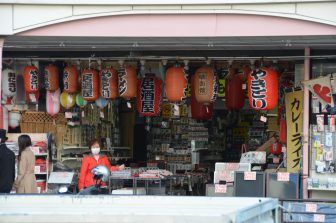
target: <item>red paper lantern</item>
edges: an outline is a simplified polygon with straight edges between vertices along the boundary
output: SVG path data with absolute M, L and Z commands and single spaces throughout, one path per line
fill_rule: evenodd
M 45 67 L 45 87 L 47 91 L 55 92 L 58 88 L 59 90 L 59 75 L 57 67 L 53 65 L 49 65 Z
M 281 147 L 281 143 L 277 142 L 276 142 L 272 144 L 271 143 L 270 149 L 270 153 L 271 153 L 275 155 L 280 155 L 282 151 Z
M 124 66 L 120 66 L 122 67 L 118 70 L 118 83 L 119 93 L 120 97 L 125 98 L 123 99 L 129 100 L 132 98 L 136 97 L 137 93 L 137 78 L 136 71 L 132 66 L 128 65 Z
M 183 68 L 181 67 L 170 67 L 166 72 L 165 84 L 166 90 L 166 96 L 168 101 L 173 102 L 181 102 L 183 98 L 187 97 L 186 96 L 187 82 L 187 78 Z
M 68 66 L 64 68 L 63 74 L 63 78 L 64 92 L 66 92 L 70 94 L 73 94 L 77 92 L 78 86 L 78 75 L 79 77 L 77 70 L 75 66 Z
M 193 119 L 198 120 L 207 120 L 212 118 L 213 114 L 213 103 L 210 103 L 206 105 L 197 101 L 195 96 L 195 92 L 193 88 L 195 86 L 193 82 L 195 81 L 195 76 L 193 76 L 191 80 L 191 115 Z
M 82 82 L 82 96 L 84 100 L 89 101 L 95 101 L 99 96 L 99 75 L 97 70 L 91 69 L 85 69 L 82 73 L 81 84 Z
M 100 94 L 103 98 L 108 99 L 115 99 L 119 96 L 118 83 L 118 73 L 115 69 L 111 68 L 107 68 L 100 71 Z
M 252 109 L 259 110 L 270 110 L 274 109 L 278 102 L 278 75 L 276 71 L 270 68 L 264 68 L 257 69 L 252 72 L 248 75 L 248 92 L 249 102 Z
M 216 99 L 218 88 L 215 75 L 214 76 L 214 71 L 212 68 L 208 67 L 202 67 L 197 70 L 195 74 L 194 87 L 194 91 L 196 100 L 201 103 L 209 103 L 215 101 Z
M 162 91 L 162 80 L 158 78 L 153 75 L 149 75 L 145 77 L 140 79 L 138 83 L 137 98 L 137 110 L 141 116 L 158 116 L 160 113 L 160 106 Z
M 284 119 L 280 119 L 280 126 L 279 137 L 279 141 L 284 144 L 287 143 L 287 133 L 286 120 Z
M 24 70 L 24 76 L 23 74 L 24 82 L 24 86 L 26 94 L 27 100 L 30 101 L 35 102 L 38 100 L 39 96 L 39 86 L 40 88 L 39 74 L 38 69 L 34 66 L 26 66 Z
M 231 110 L 237 110 L 241 109 L 244 105 L 244 97 L 243 82 L 241 78 L 232 70 L 234 69 L 230 69 L 230 74 L 227 79 L 225 87 L 225 95 L 226 99 L 225 102 L 227 108 Z
M 29 94 L 31 93 L 35 93 L 39 91 L 39 76 L 38 69 L 34 66 L 26 66 L 24 70 L 24 82 L 25 92 Z

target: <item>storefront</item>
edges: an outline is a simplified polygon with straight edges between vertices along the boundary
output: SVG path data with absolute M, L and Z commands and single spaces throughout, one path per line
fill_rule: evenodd
M 0 26 L 2 62 L 1 87 L 2 94 L 1 117 L 1 127 L 9 130 L 9 144 L 15 143 L 19 134 L 28 132 L 35 141 L 43 144 L 44 150 L 36 146 L 36 172 L 41 191 L 48 192 L 48 175 L 56 169 L 54 163 L 59 162 L 75 170 L 80 169 L 82 156 L 87 155 L 89 141 L 94 138 L 102 139 L 103 151 L 113 164 L 126 164 L 130 169 L 113 173 L 116 180 L 111 187 L 111 193 L 123 193 L 122 187 L 132 187 L 131 193 L 178 195 L 263 196 L 278 197 L 277 186 L 292 185 L 280 193 L 289 193 L 288 198 L 326 197 L 333 193 L 333 177 L 332 173 L 334 144 L 328 140 L 328 149 L 319 153 L 328 155 L 327 159 L 312 159 L 319 162 L 316 175 L 309 159 L 315 156 L 311 152 L 325 143 L 323 138 L 314 140 L 315 146 L 310 146 L 316 114 L 333 115 L 330 108 L 324 113 L 318 109 L 321 98 L 317 100 L 311 97 L 306 81 L 335 72 L 336 19 L 333 14 L 334 1 L 279 1 L 234 1 L 230 2 L 212 1 L 193 1 L 183 4 L 172 1 L 136 3 L 122 1 L 111 3 L 99 0 L 92 3 L 77 4 L 71 1 L 52 1 L 41 5 L 39 1 L 0 4 Z M 323 173 L 327 183 L 317 184 L 316 178 Z M 334 137 L 328 131 L 318 136 Z M 245 147 L 251 152 L 242 157 Z M 316 191 L 330 188 L 328 192 Z M 134 189 L 134 184 L 139 186 L 140 190 Z M 328 116 L 331 124 L 334 117 Z M 23 78 L 27 74 L 30 82 Z M 47 133 L 52 133 L 52 141 Z M 321 90 L 326 85 L 319 85 Z M 156 168 L 170 171 L 160 171 Z

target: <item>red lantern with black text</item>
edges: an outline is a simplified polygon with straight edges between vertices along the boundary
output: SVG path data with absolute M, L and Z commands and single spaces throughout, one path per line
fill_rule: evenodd
M 280 142 L 276 142 L 272 144 L 271 143 L 270 149 L 270 153 L 276 155 L 280 155 L 282 151 L 281 147 L 281 143 Z
M 183 68 L 181 67 L 170 67 L 166 72 L 165 84 L 167 100 L 171 102 L 181 102 L 183 98 L 187 97 L 186 96 L 187 82 L 187 78 Z
M 225 87 L 225 96 L 226 98 L 225 103 L 227 108 L 231 110 L 237 110 L 241 109 L 244 105 L 244 97 L 243 82 L 239 75 L 234 72 L 230 67 L 230 74 L 227 79 Z
M 206 104 L 215 101 L 216 99 L 218 88 L 215 75 L 213 69 L 209 67 L 202 67 L 198 69 L 197 70 L 194 76 L 195 76 L 193 91 L 194 91 L 196 100 L 200 103 L 204 103 Z
M 66 92 L 70 94 L 73 94 L 77 92 L 78 86 L 78 76 L 79 78 L 78 72 L 75 66 L 68 66 L 64 68 L 63 74 L 63 78 L 64 92 Z
M 259 110 L 271 110 L 275 108 L 278 102 L 278 75 L 276 71 L 270 68 L 264 68 L 257 69 L 251 72 L 248 76 L 248 94 L 250 106 L 252 109 Z
M 82 87 L 82 96 L 84 100 L 93 102 L 94 101 L 98 99 L 99 95 L 99 75 L 97 70 L 91 69 L 85 69 L 82 73 L 81 79 Z
M 39 96 L 39 86 L 40 88 L 39 74 L 38 69 L 34 66 L 26 66 L 24 69 L 24 76 L 23 74 L 24 82 L 24 86 L 26 94 L 28 101 L 35 102 L 38 100 Z
M 49 65 L 45 67 L 45 87 L 47 91 L 49 91 L 53 92 L 59 89 L 59 75 L 57 67 L 53 65 Z
M 136 71 L 132 66 L 128 65 L 122 65 L 118 71 L 118 83 L 119 93 L 120 97 L 125 98 L 123 99 L 129 100 L 132 98 L 136 97 L 137 93 L 137 78 Z
M 140 115 L 145 116 L 158 116 L 160 113 L 160 106 L 162 91 L 162 80 L 158 78 L 153 75 L 149 75 L 145 77 L 140 79 L 138 83 L 137 98 L 137 110 Z
M 115 69 L 111 68 L 107 68 L 100 71 L 100 96 L 106 99 L 115 99 L 119 96 L 118 83 L 118 73 Z
M 208 120 L 212 118 L 213 114 L 213 103 L 209 103 L 206 105 L 197 101 L 195 96 L 195 92 L 193 88 L 194 84 L 192 83 L 195 81 L 195 77 L 194 75 L 191 79 L 191 115 L 193 119 L 198 120 Z
M 280 119 L 280 124 L 279 139 L 280 142 L 285 144 L 286 142 L 287 144 L 287 133 L 286 120 L 284 119 Z

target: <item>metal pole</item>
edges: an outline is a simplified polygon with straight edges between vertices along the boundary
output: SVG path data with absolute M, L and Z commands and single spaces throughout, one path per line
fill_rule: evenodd
M 305 85 L 304 90 L 304 96 L 303 113 L 304 111 L 303 118 L 303 175 L 302 179 L 303 185 L 303 198 L 306 199 L 308 198 L 308 187 L 307 180 L 309 172 L 309 141 L 309 91 L 307 87 Z M 306 47 L 304 51 L 305 56 L 304 65 L 304 80 L 309 80 L 310 78 L 310 48 Z
M 2 59 L 3 47 L 5 39 L 4 38 L 0 38 L 0 101 L 2 97 L 1 95 L 2 89 L 2 82 L 1 84 L 2 76 Z

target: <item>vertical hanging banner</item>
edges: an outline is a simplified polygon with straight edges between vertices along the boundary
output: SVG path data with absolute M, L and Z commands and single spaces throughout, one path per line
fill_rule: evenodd
M 286 113 L 287 135 L 287 172 L 292 173 L 297 173 L 300 169 L 301 158 L 302 152 L 302 134 L 303 128 L 302 130 L 303 120 L 303 91 L 293 91 L 295 92 L 286 93 L 285 96 Z

